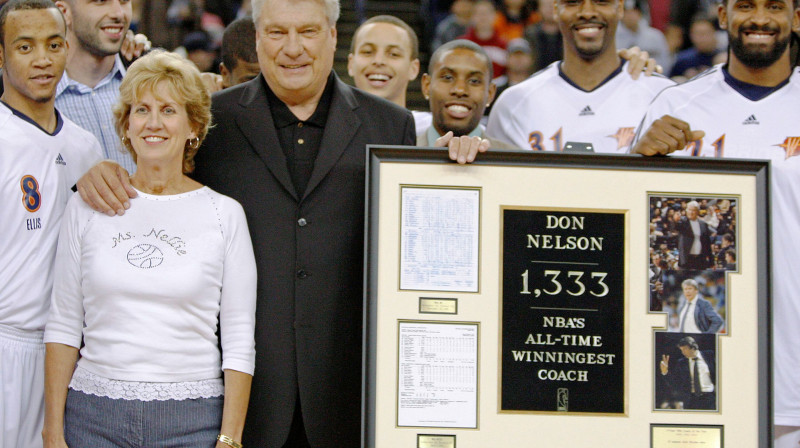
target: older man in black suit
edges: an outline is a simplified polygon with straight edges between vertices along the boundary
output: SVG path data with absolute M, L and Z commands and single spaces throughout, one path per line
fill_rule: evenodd
M 243 440 L 249 447 L 354 447 L 360 444 L 360 401 L 361 379 L 365 154 L 367 144 L 414 145 L 414 121 L 407 110 L 342 83 L 332 70 L 337 36 L 335 24 L 339 14 L 339 0 L 253 0 L 259 65 L 262 74 L 253 80 L 214 95 L 212 109 L 216 124 L 196 158 L 195 179 L 239 201 L 245 209 L 258 265 L 258 298 L 256 336 L 257 359 L 250 404 Z M 126 183 L 126 172 L 108 161 L 92 169 L 79 184 L 79 192 L 97 211 L 122 214 L 135 194 Z M 471 163 L 478 151 L 486 151 L 488 142 L 466 137 L 449 141 L 451 159 Z
M 214 96 L 212 110 L 217 122 L 197 160 L 196 179 L 240 201 L 245 209 L 257 255 L 259 279 L 256 338 L 257 364 L 243 441 L 245 446 L 268 447 L 337 447 L 360 445 L 360 413 L 365 146 L 369 144 L 414 144 L 414 123 L 409 111 L 345 85 L 332 71 L 339 2 L 316 0 L 267 0 L 253 2 L 260 77 Z

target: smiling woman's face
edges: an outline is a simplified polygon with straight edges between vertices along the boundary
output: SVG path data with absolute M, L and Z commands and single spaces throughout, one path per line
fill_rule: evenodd
M 182 172 L 183 153 L 188 140 L 196 137 L 196 133 L 192 130 L 186 109 L 184 104 L 175 99 L 167 86 L 166 82 L 162 81 L 156 85 L 154 91 L 144 91 L 140 96 L 131 106 L 128 128 L 126 134 L 136 154 L 139 169 L 151 166 L 170 167 L 174 165 L 178 172 Z

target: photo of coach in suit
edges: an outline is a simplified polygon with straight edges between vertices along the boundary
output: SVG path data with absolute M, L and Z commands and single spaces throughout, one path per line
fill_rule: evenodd
M 666 270 L 737 270 L 738 254 L 736 244 L 738 199 L 723 197 L 669 197 L 658 195 L 651 195 L 649 199 L 650 207 L 649 235 L 650 241 L 650 255 L 658 254 Z
M 679 268 L 684 269 L 697 270 L 708 269 L 712 267 L 711 246 L 711 234 L 708 224 L 699 218 L 699 213 L 700 207 L 698 201 L 690 201 L 686 206 L 685 216 L 681 218 L 677 225 L 677 229 L 679 236 L 678 244 L 679 262 Z
M 657 364 L 656 375 L 656 408 L 661 409 L 710 410 L 717 410 L 717 382 L 716 337 L 713 335 L 657 332 L 655 336 Z
M 683 296 L 678 309 L 678 331 L 684 333 L 718 333 L 722 327 L 724 322 L 721 316 L 714 308 L 712 304 L 699 293 L 699 284 L 693 279 L 686 279 L 680 284 L 683 291 Z
M 667 331 L 675 333 L 704 334 L 728 333 L 727 302 L 727 283 L 725 271 L 708 270 L 702 271 L 661 270 L 658 279 L 659 290 L 656 298 L 652 297 L 652 282 L 651 286 L 651 311 L 660 311 L 667 314 Z M 654 308 L 653 301 L 661 302 Z

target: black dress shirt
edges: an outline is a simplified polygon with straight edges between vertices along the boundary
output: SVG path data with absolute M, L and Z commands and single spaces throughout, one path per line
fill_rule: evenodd
M 293 114 L 287 105 L 278 98 L 271 90 L 267 84 L 266 89 L 272 118 L 276 128 L 280 144 L 287 161 L 287 166 L 298 197 L 302 198 L 313 170 L 315 160 L 319 151 L 322 138 L 333 96 L 333 86 L 335 82 L 332 71 L 328 78 L 326 86 L 314 112 L 307 120 L 302 121 Z

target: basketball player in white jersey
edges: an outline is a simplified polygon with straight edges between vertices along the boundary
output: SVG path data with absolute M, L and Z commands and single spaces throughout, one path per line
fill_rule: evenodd
M 54 107 L 54 92 L 65 66 L 67 53 L 66 26 L 62 14 L 50 0 L 10 0 L 0 11 L 0 61 L 4 90 L 0 100 L 0 215 L 0 302 L 0 448 L 42 447 L 44 371 L 44 348 L 42 334 L 47 317 L 53 280 L 52 271 L 61 218 L 73 186 L 81 174 L 100 159 L 100 145 L 93 136 L 59 114 Z
M 800 72 L 791 66 L 789 44 L 792 31 L 800 29 L 800 11 L 792 0 L 725 0 L 719 8 L 720 27 L 727 30 L 730 44 L 729 64 L 715 66 L 687 83 L 666 89 L 654 100 L 638 132 L 633 151 L 648 155 L 671 153 L 696 156 L 767 159 L 772 161 L 772 229 L 773 305 L 774 407 L 776 447 L 797 447 L 800 440 L 800 347 L 800 279 L 793 268 L 800 245 L 796 230 L 800 219 L 800 156 L 800 121 Z
M 628 151 L 634 132 L 650 102 L 658 92 L 675 83 L 659 75 L 633 78 L 624 67 L 628 64 L 618 56 L 615 43 L 617 25 L 623 14 L 623 0 L 559 0 L 554 3 L 555 15 L 563 37 L 564 47 L 564 59 L 549 66 L 521 83 L 506 90 L 498 99 L 490 115 L 486 131 L 488 136 L 509 142 L 523 149 L 560 151 L 567 150 L 590 150 L 605 153 L 623 153 Z

